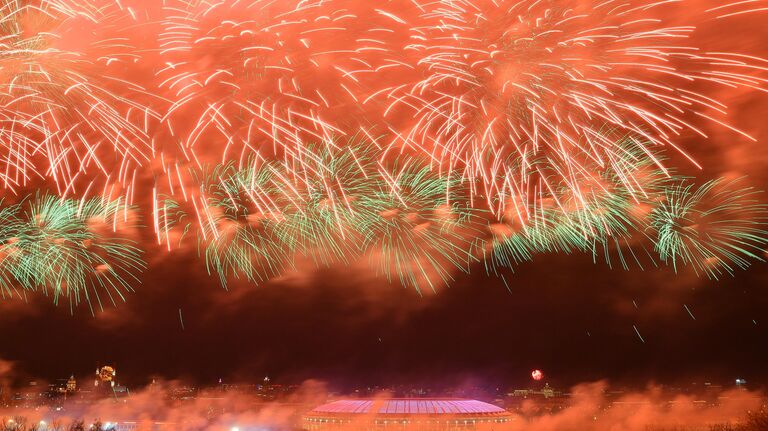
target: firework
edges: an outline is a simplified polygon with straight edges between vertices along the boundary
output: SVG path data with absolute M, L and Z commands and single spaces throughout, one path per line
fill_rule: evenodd
M 400 166 L 386 167 L 377 163 L 370 145 L 348 144 L 343 154 L 334 154 L 326 148 L 307 149 L 294 165 L 272 162 L 252 162 L 239 169 L 230 164 L 214 169 L 203 194 L 210 205 L 200 213 L 205 260 L 226 285 L 226 278 L 243 276 L 250 281 L 264 281 L 280 274 L 285 267 L 290 267 L 298 255 L 310 257 L 316 265 L 353 264 L 362 258 L 367 259 L 389 280 L 398 280 L 408 286 L 431 290 L 448 283 L 455 271 L 468 270 L 472 257 L 468 249 L 473 235 L 472 214 L 477 211 L 470 207 L 457 180 L 454 188 L 414 159 Z
M 281 226 L 281 234 L 297 253 L 311 255 L 318 263 L 327 264 L 339 259 L 345 263 L 353 262 L 365 249 L 365 235 L 372 233 L 368 230 L 373 220 L 380 217 L 381 204 L 373 194 L 378 188 L 386 186 L 375 159 L 376 153 L 370 146 L 360 143 L 349 143 L 339 152 L 327 149 L 306 149 L 296 162 L 284 168 L 284 178 L 288 179 L 282 199 L 286 221 Z
M 651 226 L 656 232 L 655 249 L 663 261 L 670 264 L 676 271 L 682 266 L 691 266 L 697 274 L 703 274 L 710 278 L 716 279 L 725 274 L 732 274 L 737 269 L 744 269 L 749 266 L 751 260 L 763 261 L 763 251 L 768 241 L 768 207 L 758 201 L 759 191 L 741 184 L 740 180 L 725 180 L 721 179 L 708 182 L 698 187 L 686 181 L 668 189 L 665 194 L 665 198 L 651 214 Z
M 656 249 L 664 262 L 676 267 L 681 263 L 713 262 L 712 253 L 702 253 L 703 245 L 690 246 L 691 241 L 711 241 L 706 245 L 745 268 L 748 258 L 759 258 L 759 247 L 766 242 L 761 226 L 762 206 L 753 200 L 716 209 L 718 214 L 731 213 L 731 218 L 718 221 L 719 233 L 678 238 L 676 218 L 684 218 L 698 206 L 725 199 L 727 195 L 693 190 L 645 157 L 641 146 L 631 139 L 620 143 L 622 158 L 606 167 L 593 166 L 579 188 L 561 182 L 551 189 L 540 187 L 538 198 L 528 207 L 510 203 L 500 222 L 487 211 L 473 207 L 460 177 L 449 183 L 413 157 L 387 167 L 373 160 L 376 152 L 366 145 L 350 145 L 344 154 L 334 154 L 326 148 L 308 149 L 294 165 L 252 159 L 239 169 L 232 163 L 220 165 L 205 175 L 194 217 L 188 217 L 184 231 L 200 225 L 196 232 L 209 272 L 216 272 L 225 287 L 229 278 L 242 278 L 256 283 L 268 281 L 295 265 L 296 255 L 311 257 L 316 265 L 355 264 L 362 256 L 368 259 L 382 276 L 418 290 L 433 290 L 450 282 L 454 273 L 469 270 L 479 261 L 493 274 L 501 267 L 511 268 L 542 253 L 587 253 L 628 270 L 631 262 L 643 269 L 646 261 L 657 264 L 649 250 Z M 748 254 L 722 253 L 726 232 L 737 233 L 754 242 Z M 675 217 L 666 216 L 683 201 L 694 209 L 678 210 Z M 161 211 L 174 213 L 175 202 Z M 755 224 L 754 231 L 745 227 Z
M 121 225 L 128 220 L 130 208 L 118 202 L 105 202 L 98 199 L 84 200 L 65 200 L 49 195 L 39 195 L 19 205 L 6 208 L 3 213 L 8 221 L 3 229 L 2 248 L 2 272 L 7 279 L 12 279 L 15 286 L 31 291 L 38 291 L 52 298 L 56 304 L 64 297 L 73 307 L 82 301 L 102 307 L 105 299 L 112 304 L 124 300 L 124 293 L 132 290 L 132 285 L 139 281 L 137 277 L 144 267 L 140 250 L 126 237 L 113 231 L 119 221 Z
M 226 287 L 228 278 L 242 278 L 255 283 L 266 281 L 282 272 L 291 262 L 289 249 L 275 230 L 283 218 L 271 203 L 258 201 L 256 196 L 262 197 L 276 194 L 272 171 L 268 165 L 260 165 L 252 161 L 239 170 L 232 163 L 216 167 L 204 183 L 205 208 L 203 211 L 205 216 L 198 239 L 209 272 L 216 271 L 222 284 Z
M 4 298 L 13 296 L 17 291 L 17 285 L 10 271 L 12 267 L 9 258 L 9 252 L 13 252 L 13 247 L 7 245 L 17 241 L 17 219 L 18 205 L 4 205 L 0 204 L 0 233 L 4 246 L 0 252 L 0 293 Z
M 338 102 L 332 98 L 335 92 L 323 92 L 320 84 L 334 81 L 322 79 L 323 69 L 314 59 L 314 41 L 322 32 L 308 21 L 315 7 L 303 7 L 300 2 L 288 1 L 219 2 L 214 4 L 208 2 L 179 0 L 168 3 L 160 37 L 161 61 L 166 64 L 156 72 L 156 81 L 169 103 L 162 119 L 166 132 L 161 131 L 154 151 L 165 160 L 163 169 L 175 170 L 174 164 L 190 164 L 199 169 L 206 162 L 218 163 L 235 159 L 241 164 L 251 155 L 269 159 L 292 159 L 306 145 L 314 142 L 332 145 L 332 135 L 343 133 L 322 117 L 323 108 Z
M 418 21 L 412 23 L 410 49 L 419 78 L 412 82 L 383 87 L 377 94 L 388 105 L 387 114 L 412 117 L 392 140 L 391 150 L 406 148 L 428 155 L 443 172 L 458 172 L 471 186 L 471 192 L 486 200 L 495 214 L 503 214 L 508 197 L 526 202 L 539 198 L 537 191 L 529 189 L 543 181 L 551 189 L 552 173 L 575 189 L 581 186 L 588 165 L 607 166 L 622 158 L 616 143 L 628 137 L 639 140 L 647 158 L 653 159 L 653 152 L 662 147 L 679 148 L 677 137 L 688 131 L 707 137 L 699 122 L 715 123 L 754 139 L 727 124 L 724 104 L 712 99 L 713 90 L 723 87 L 758 88 L 767 81 L 759 76 L 765 69 L 761 59 L 737 54 L 706 52 L 689 40 L 695 27 L 666 24 L 669 2 L 610 1 L 597 4 L 576 0 L 527 2 L 484 0 L 461 0 L 429 2 Z M 632 178 L 619 179 L 631 188 Z
M 366 255 L 388 279 L 397 279 L 410 286 L 435 288 L 446 283 L 455 269 L 467 269 L 470 256 L 464 248 L 470 244 L 465 231 L 471 211 L 459 189 L 451 190 L 444 181 L 413 161 L 393 173 L 376 162 L 369 145 L 349 144 L 343 154 L 334 154 L 326 148 L 307 148 L 293 165 L 273 162 L 251 162 L 239 169 L 230 164 L 214 169 L 203 194 L 209 205 L 200 211 L 205 260 L 216 271 L 225 285 L 227 277 L 244 275 L 250 281 L 265 281 L 277 275 L 300 255 L 309 257 L 318 265 L 341 264 L 350 265 Z
M 454 272 L 467 271 L 475 259 L 471 253 L 471 241 L 477 234 L 473 225 L 475 209 L 469 206 L 458 180 L 447 182 L 427 168 L 412 162 L 387 170 L 382 170 L 381 174 L 384 179 L 384 185 L 373 192 L 371 206 L 379 208 L 377 217 L 370 218 L 361 228 L 366 233 L 365 244 L 371 263 L 389 280 L 396 280 L 405 286 L 413 287 L 420 291 L 425 289 L 433 291 L 452 281 Z
M 90 183 L 97 177 L 117 179 L 129 167 L 144 164 L 148 160 L 149 138 L 131 117 L 155 116 L 151 109 L 134 101 L 146 93 L 141 86 L 123 79 L 118 72 L 124 65 L 133 63 L 138 57 L 126 38 L 116 37 L 111 32 L 117 27 L 125 26 L 131 16 L 114 2 L 100 0 L 76 2 L 61 0 L 24 1 L 18 0 L 0 1 L 0 36 L 3 40 L 0 63 L 0 133 L 2 137 L 2 153 L 0 157 L 0 178 L 5 188 L 28 187 L 41 179 L 54 181 L 60 194 L 74 194 L 78 183 Z
M 601 253 L 610 267 L 616 258 L 625 269 L 629 257 L 642 268 L 638 255 L 647 255 L 643 240 L 647 239 L 646 228 L 649 224 L 648 214 L 661 199 L 666 189 L 675 179 L 657 166 L 654 160 L 664 160 L 660 153 L 647 158 L 643 145 L 632 139 L 625 139 L 617 143 L 613 162 L 607 165 L 592 164 L 578 177 L 577 182 L 567 182 L 555 173 L 541 178 L 536 188 L 537 198 L 527 205 L 514 201 L 505 205 L 506 209 L 499 222 L 490 224 L 492 235 L 487 263 L 493 273 L 496 267 L 512 267 L 531 258 L 538 253 L 558 253 L 587 252 L 596 257 Z M 547 172 L 546 161 L 541 161 L 541 173 Z
M 675 150 L 694 161 L 680 146 L 680 140 L 719 126 L 753 139 L 728 123 L 726 106 L 715 98 L 720 87 L 765 91 L 766 60 L 745 53 L 709 52 L 696 44 L 695 26 L 669 22 L 670 12 L 684 2 L 545 0 L 529 3 L 512 0 L 270 1 L 0 0 L 0 179 L 5 189 L 23 194 L 39 187 L 37 196 L 0 208 L 0 291 L 9 296 L 35 290 L 72 301 L 119 301 L 143 266 L 138 250 L 125 238 L 141 212 L 151 223 L 158 246 L 171 251 L 194 242 L 209 271 L 225 285 L 234 278 L 262 284 L 309 258 L 316 266 L 369 264 L 388 279 L 427 292 L 449 283 L 455 273 L 483 266 L 492 273 L 546 253 L 586 253 L 623 269 L 657 255 L 672 267 L 687 266 L 714 278 L 759 259 L 765 242 L 764 211 L 753 191 L 722 180 L 698 188 L 679 178 L 664 156 Z M 689 13 L 696 24 L 762 10 L 738 2 Z

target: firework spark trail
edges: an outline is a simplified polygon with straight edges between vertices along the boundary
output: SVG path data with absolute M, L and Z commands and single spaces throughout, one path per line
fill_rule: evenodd
M 163 127 L 153 149 L 153 156 L 163 159 L 163 172 L 180 172 L 179 165 L 200 169 L 206 164 L 234 161 L 240 166 L 250 157 L 290 162 L 301 159 L 301 154 L 308 145 L 334 146 L 333 137 L 347 133 L 324 118 L 331 107 L 342 104 L 349 109 L 355 105 L 338 99 L 346 97 L 336 75 L 340 74 L 329 61 L 321 62 L 316 58 L 323 53 L 314 46 L 318 40 L 333 40 L 335 34 L 344 30 L 345 22 L 353 18 L 335 10 L 301 2 L 223 2 L 215 3 L 177 0 L 168 3 L 159 42 L 160 58 L 164 65 L 156 73 L 156 79 L 165 99 L 171 101 L 162 118 Z M 168 176 L 169 189 L 186 187 L 185 179 Z
M 209 233 L 199 238 L 208 270 L 218 274 L 222 285 L 227 286 L 227 279 L 242 278 L 254 283 L 263 282 L 282 273 L 290 263 L 289 250 L 276 231 L 280 217 L 270 216 L 270 210 L 262 211 L 259 202 L 253 199 L 251 190 L 259 189 L 259 196 L 267 195 L 267 188 L 274 194 L 279 194 L 268 166 L 249 163 L 242 169 L 236 169 L 231 163 L 215 169 L 206 184 L 206 208 L 212 209 L 207 213 L 212 215 L 204 224 L 204 230 Z
M 688 306 L 687 304 L 683 304 L 683 306 L 686 311 L 691 318 L 691 319 L 695 321 L 696 319 L 696 318 L 693 314 L 691 310 Z
M 644 344 L 646 343 L 645 340 L 640 333 L 636 325 L 632 325 L 635 333 L 641 342 Z
M 426 167 L 410 161 L 380 174 L 384 180 L 371 198 L 379 209 L 375 217 L 367 219 L 363 229 L 368 232 L 365 243 L 369 261 L 379 273 L 391 281 L 396 280 L 402 285 L 422 291 L 434 291 L 452 282 L 455 273 L 469 270 L 471 264 L 478 261 L 471 253 L 472 240 L 481 234 L 476 225 L 482 213 L 469 206 L 457 180 L 447 182 Z
M 610 265 L 609 251 L 617 253 L 623 268 L 628 268 L 627 256 L 639 261 L 633 249 L 656 250 L 662 262 L 670 264 L 676 271 L 684 265 L 713 278 L 761 259 L 759 252 L 768 242 L 768 208 L 755 200 L 756 192 L 733 181 L 715 181 L 696 188 L 683 179 L 667 180 L 657 172 L 646 175 L 664 179 L 639 203 L 618 183 L 607 182 L 604 189 L 581 193 L 591 198 L 583 202 L 561 195 L 562 205 L 533 208 L 531 223 L 499 226 L 488 213 L 469 206 L 458 179 L 451 184 L 411 158 L 404 164 L 361 177 L 357 172 L 375 161 L 363 145 L 347 152 L 347 157 L 330 155 L 324 150 L 304 154 L 314 160 L 316 169 L 299 172 L 280 163 L 251 161 L 240 169 L 229 163 L 201 173 L 201 206 L 192 206 L 200 217 L 195 224 L 182 206 L 169 199 L 163 199 L 165 230 L 180 230 L 179 239 L 189 232 L 199 240 L 200 252 L 210 273 L 215 273 L 225 288 L 231 280 L 241 279 L 253 283 L 265 283 L 293 268 L 297 256 L 314 256 L 316 265 L 350 264 L 367 259 L 379 275 L 421 291 L 433 291 L 451 282 L 456 272 L 470 271 L 473 263 L 482 261 L 489 272 L 499 274 L 498 267 L 511 268 L 542 253 L 578 252 L 604 255 Z M 12 294 L 16 288 L 53 293 L 54 301 L 63 296 L 76 305 L 81 296 L 100 305 L 99 291 L 121 298 L 143 267 L 138 248 L 111 231 L 130 222 L 127 207 L 122 202 L 61 200 L 52 196 L 35 197 L 27 204 L 2 207 L 2 267 L 0 271 L 3 295 Z M 640 170 L 653 165 L 642 158 L 633 169 Z M 272 196 L 270 203 L 258 200 L 262 196 Z M 332 199 L 344 200 L 333 207 Z M 629 157 L 628 166 L 639 161 Z M 303 161 L 303 169 L 314 165 Z
M 2 295 L 23 296 L 17 289 L 40 292 L 51 297 L 56 304 L 63 298 L 73 307 L 85 300 L 91 308 L 95 305 L 101 309 L 105 302 L 112 304 L 125 299 L 124 294 L 132 290 L 145 266 L 141 256 L 142 252 L 124 232 L 128 221 L 127 212 L 132 210 L 118 201 L 109 202 L 98 199 L 82 201 L 68 199 L 64 200 L 52 195 L 37 195 L 22 203 L 5 207 L 2 212 L 3 226 L 0 241 L 0 273 L 3 279 Z
M 465 195 L 449 189 L 445 181 L 412 161 L 394 170 L 379 165 L 369 145 L 356 144 L 348 147 L 343 154 L 334 155 L 324 148 L 308 148 L 303 155 L 304 159 L 291 166 L 281 163 L 252 161 L 238 169 L 232 163 L 213 169 L 204 179 L 205 209 L 195 208 L 204 227 L 199 234 L 201 251 L 210 272 L 218 274 L 223 285 L 231 278 L 242 278 L 255 283 L 267 281 L 294 266 L 290 263 L 298 256 L 310 257 L 319 266 L 334 264 L 350 265 L 362 259 L 369 260 L 378 273 L 419 290 L 434 290 L 450 281 L 453 271 L 467 270 L 471 256 L 468 251 L 469 240 L 477 235 L 469 223 L 474 210 L 466 205 Z
M 682 182 L 666 190 L 665 198 L 651 214 L 651 225 L 657 233 L 655 248 L 662 260 L 669 263 L 675 270 L 682 266 L 691 266 L 696 272 L 715 279 L 727 274 L 732 275 L 736 269 L 746 269 L 752 260 L 763 261 L 763 253 L 768 242 L 768 231 L 765 226 L 768 221 L 768 207 L 757 199 L 762 193 L 750 187 L 739 184 L 739 180 L 721 180 L 709 181 L 698 188 L 688 182 Z
M 76 188 L 82 177 L 118 177 L 117 167 L 146 164 L 148 160 L 149 137 L 131 118 L 135 116 L 157 116 L 152 109 L 136 101 L 147 93 L 142 86 L 124 79 L 119 72 L 124 65 L 137 61 L 137 55 L 132 50 L 129 38 L 116 36 L 116 28 L 126 25 L 131 16 L 114 1 L 90 0 L 79 2 L 60 0 L 45 0 L 35 1 L 5 0 L 0 3 L 0 35 L 2 42 L 0 60 L 0 135 L 2 139 L 2 153 L 0 157 L 0 173 L 4 187 L 13 189 L 29 187 L 38 183 L 40 179 L 53 181 L 59 194 L 64 195 L 81 193 Z
M 367 261 L 387 278 L 424 291 L 434 290 L 479 261 L 492 273 L 546 253 L 586 252 L 625 269 L 656 252 L 661 261 L 711 276 L 729 273 L 759 258 L 766 241 L 765 213 L 749 191 L 733 184 L 711 183 L 698 189 L 677 177 L 663 156 L 671 149 L 694 161 L 681 146 L 681 139 L 697 134 L 704 142 L 712 125 L 749 139 L 755 139 L 728 122 L 728 106 L 714 94 L 721 88 L 765 92 L 768 61 L 750 53 L 711 52 L 696 43 L 696 25 L 764 12 L 763 1 L 737 1 L 708 8 L 687 1 L 649 3 L 645 0 L 610 0 L 597 4 L 583 0 L 521 2 L 481 0 L 361 2 L 354 0 L 305 1 L 103 0 L 0 0 L 0 180 L 8 191 L 52 187 L 61 200 L 42 198 L 39 213 L 63 213 L 76 225 L 95 201 L 124 208 L 111 218 L 112 230 L 129 223 L 129 209 L 135 202 L 154 231 L 154 242 L 170 251 L 194 241 L 209 270 L 226 286 L 232 278 L 263 283 L 292 268 L 296 256 L 311 256 L 319 266 Z M 50 274 L 28 265 L 30 275 L 1 272 L 4 294 L 17 287 L 50 286 Z M 69 294 L 85 291 L 93 256 L 83 251 L 67 266 Z M 3 207 L 0 219 L 23 231 L 33 225 L 18 222 L 20 206 Z M 665 17 L 674 7 L 691 7 L 682 23 Z M 13 251 L 16 236 L 1 230 L 3 247 Z M 126 270 L 139 267 L 134 252 L 126 252 Z M 706 225 L 685 225 L 691 213 L 708 220 Z M 711 201 L 721 205 L 703 211 Z
M 768 2 L 761 0 L 738 0 L 728 3 L 714 6 L 706 10 L 706 12 L 717 14 L 716 19 L 725 19 L 738 16 L 757 13 L 764 13 L 768 12 Z
M 520 214 L 514 209 L 521 205 L 509 206 L 498 222 L 491 220 L 489 226 L 493 237 L 484 245 L 491 248 L 483 253 L 486 257 L 490 272 L 496 272 L 496 267 L 513 267 L 539 253 L 586 252 L 592 254 L 596 260 L 601 253 L 609 266 L 613 267 L 613 260 L 617 260 L 622 268 L 628 269 L 632 262 L 641 268 L 648 253 L 643 246 L 643 239 L 647 239 L 648 213 L 654 208 L 661 193 L 676 180 L 667 176 L 650 158 L 645 157 L 645 150 L 641 144 L 633 140 L 625 140 L 616 144 L 622 157 L 609 166 L 587 165 L 585 171 L 576 183 L 561 181 L 553 185 L 548 194 L 542 194 Z M 663 159 L 658 154 L 655 159 Z
M 743 87 L 764 92 L 766 61 L 746 54 L 708 52 L 688 41 L 697 28 L 690 25 L 667 25 L 664 17 L 666 2 L 610 1 L 597 4 L 576 0 L 565 2 L 539 1 L 532 3 L 509 1 L 461 0 L 429 3 L 428 9 L 411 28 L 413 42 L 408 48 L 417 60 L 409 66 L 419 71 L 414 82 L 382 88 L 378 93 L 392 111 L 404 110 L 415 118 L 392 139 L 391 148 L 405 147 L 428 154 L 441 171 L 458 171 L 495 213 L 502 213 L 510 202 L 535 200 L 541 191 L 538 184 L 542 179 L 545 186 L 556 177 L 576 184 L 587 163 L 611 166 L 619 155 L 615 143 L 627 136 L 645 142 L 647 157 L 652 158 L 656 147 L 674 148 L 696 163 L 679 145 L 678 140 L 682 134 L 695 133 L 706 139 L 700 120 L 713 122 L 751 139 L 755 139 L 727 123 L 726 106 L 708 95 L 720 87 Z M 546 166 L 534 166 L 534 160 L 546 160 Z

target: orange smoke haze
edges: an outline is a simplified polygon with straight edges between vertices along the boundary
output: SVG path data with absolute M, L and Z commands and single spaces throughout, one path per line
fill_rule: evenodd
M 282 430 L 301 429 L 301 416 L 316 406 L 345 396 L 330 395 L 322 383 L 308 380 L 300 386 L 296 392 L 275 401 L 266 401 L 253 394 L 217 389 L 201 389 L 195 399 L 175 400 L 170 396 L 175 392 L 187 390 L 188 386 L 180 382 L 161 382 L 131 393 L 129 398 L 117 402 L 107 399 L 84 405 L 70 405 L 60 412 L 44 409 L 7 409 L 0 412 L 0 417 L 22 417 L 31 423 L 45 421 L 50 424 L 66 424 L 74 420 L 110 422 L 136 422 L 139 430 L 152 431 L 160 423 L 175 431 L 211 430 L 220 431 L 258 427 Z M 594 431 L 646 431 L 650 429 L 667 429 L 690 430 L 706 429 L 715 424 L 735 424 L 743 421 L 748 414 L 766 407 L 766 398 L 762 392 L 731 390 L 706 394 L 708 400 L 717 399 L 717 404 L 704 403 L 700 394 L 677 395 L 671 398 L 663 393 L 661 388 L 650 385 L 647 389 L 607 398 L 605 393 L 610 389 L 607 382 L 594 382 L 577 385 L 570 390 L 570 399 L 561 410 L 550 413 L 540 413 L 535 400 L 525 401 L 519 410 L 511 413 L 512 421 L 501 428 L 497 425 L 477 429 L 483 431 L 559 431 L 567 430 Z M 357 431 L 366 418 L 361 416 L 358 422 L 353 422 L 343 430 Z M 383 399 L 390 397 L 385 392 L 373 397 Z

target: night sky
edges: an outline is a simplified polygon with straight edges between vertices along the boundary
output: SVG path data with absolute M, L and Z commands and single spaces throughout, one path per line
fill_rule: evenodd
M 605 264 L 594 265 L 588 256 L 543 256 L 507 275 L 510 291 L 499 279 L 477 275 L 462 277 L 451 287 L 434 295 L 419 296 L 415 292 L 349 271 L 323 270 L 300 279 L 288 279 L 262 287 L 234 286 L 227 293 L 193 261 L 172 257 L 149 272 L 147 280 L 127 302 L 92 317 L 83 306 L 71 317 L 66 307 L 55 308 L 41 301 L 26 305 L 5 303 L 0 320 L 1 358 L 18 362 L 23 375 L 49 379 L 88 374 L 99 363 L 116 363 L 124 383 L 144 384 L 153 376 L 210 384 L 218 381 L 255 381 L 268 374 L 275 381 L 289 383 L 311 378 L 326 380 L 341 388 L 375 384 L 423 384 L 440 387 L 467 383 L 525 385 L 531 368 L 543 368 L 551 382 L 561 385 L 603 379 L 623 384 L 729 381 L 739 376 L 755 383 L 768 380 L 768 321 L 764 320 L 768 309 L 767 272 L 764 263 L 719 282 L 704 281 L 686 273 L 676 277 L 670 270 L 609 270 Z M 635 324 L 645 340 L 644 344 L 633 330 Z M 694 321 L 685 309 L 684 304 L 693 312 Z M 185 322 L 182 330 L 179 308 Z

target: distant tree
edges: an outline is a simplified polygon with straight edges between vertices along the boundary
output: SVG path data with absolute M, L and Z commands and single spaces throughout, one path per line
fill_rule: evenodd
M 737 429 L 737 431 L 768 431 L 768 411 L 762 409 L 761 411 L 749 413 L 744 423 L 740 425 Z
M 690 431 L 687 427 L 683 426 L 674 426 L 670 427 L 666 426 L 650 425 L 645 426 L 645 431 Z
M 28 427 L 26 418 L 17 416 L 16 417 L 6 418 L 2 418 L 2 427 L 0 427 L 0 430 L 5 431 L 28 431 Z
M 90 427 L 92 431 L 115 431 L 116 425 L 109 423 L 103 423 L 100 419 L 96 419 Z

